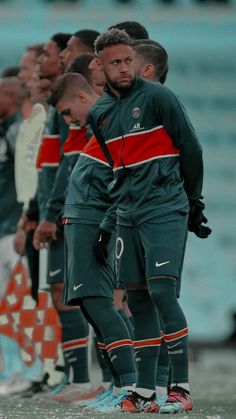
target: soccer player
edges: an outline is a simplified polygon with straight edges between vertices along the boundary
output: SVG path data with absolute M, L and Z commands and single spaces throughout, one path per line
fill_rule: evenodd
M 14 167 L 15 145 L 17 134 L 22 118 L 20 110 L 23 102 L 26 96 L 26 93 L 19 80 L 15 77 L 8 77 L 0 80 L 0 157 L 0 190 L 1 194 L 0 207 L 0 279 L 1 283 L 0 294 L 0 300 L 3 297 L 7 287 L 11 272 L 18 259 L 18 254 L 14 251 L 13 242 L 17 223 L 22 211 L 22 204 L 17 202 L 14 173 Z M 24 372 L 24 365 L 18 344 L 15 340 L 2 334 L 0 336 L 0 345 L 3 361 L 3 369 L 0 380 L 10 380 L 9 383 L 5 382 L 0 385 L 4 385 L 5 391 L 8 384 L 19 388 L 25 388 L 24 380 L 16 382 L 17 378 L 15 374 Z
M 17 256 L 14 252 L 13 245 L 13 240 L 17 222 L 21 213 L 22 205 L 17 203 L 16 194 L 14 174 L 14 152 L 17 130 L 21 122 L 22 118 L 20 111 L 22 102 L 25 98 L 26 94 L 19 81 L 16 77 L 9 77 L 0 80 L 0 113 L 1 127 L 0 150 L 0 168 L 1 174 L 0 178 L 1 194 L 1 219 L 0 223 L 1 253 L 1 262 L 0 266 L 1 272 L 1 296 L 4 294 L 11 271 L 16 261 Z
M 77 159 L 80 152 L 83 148 L 87 141 L 88 137 L 86 132 L 86 128 L 80 129 L 78 125 L 73 124 L 69 129 L 69 135 L 63 146 L 64 157 L 61 161 L 50 197 L 47 203 L 44 215 L 44 220 L 41 224 L 40 231 L 38 238 L 38 242 L 45 240 L 48 240 L 50 232 L 47 227 L 48 226 L 54 228 L 56 227 L 56 221 L 63 208 L 66 189 L 69 175 Z M 84 73 L 86 77 L 89 77 L 90 70 L 84 66 L 88 63 L 87 58 L 90 60 L 90 53 L 94 39 L 97 36 L 98 32 L 90 30 L 77 31 L 67 43 L 67 47 L 60 53 L 61 67 L 66 68 L 72 65 L 76 57 L 76 61 L 74 71 L 79 71 Z M 54 399 L 61 400 L 69 402 L 89 395 L 76 394 L 76 388 L 65 394 L 63 393 L 53 396 Z M 111 376 L 103 361 L 99 363 L 102 369 L 103 381 L 102 386 L 99 387 L 99 390 L 106 388 L 109 384 Z M 86 54 L 82 54 L 82 51 L 87 51 Z M 95 391 L 93 391 L 91 395 L 95 395 Z M 83 39 L 83 43 L 81 45 L 81 39 Z M 43 226 L 47 226 L 44 230 Z M 61 293 L 63 288 L 61 286 Z
M 113 178 L 113 173 L 102 153 L 100 147 L 95 138 L 91 138 L 81 154 L 74 168 L 70 178 L 63 216 L 64 220 L 66 257 L 65 304 L 80 304 L 86 317 L 94 329 L 100 342 L 104 349 L 104 353 L 113 371 L 113 376 L 116 380 L 113 387 L 114 393 L 117 397 L 111 402 L 117 404 L 126 394 L 126 390 L 132 388 L 136 378 L 132 346 L 132 342 L 127 328 L 121 317 L 115 309 L 113 302 L 113 292 L 115 279 L 114 272 L 114 263 L 113 240 L 111 240 L 106 265 L 100 266 L 93 253 L 92 246 L 96 238 L 96 233 L 99 225 L 111 203 L 107 193 L 107 186 Z M 66 117 L 69 122 L 78 124 L 82 129 L 87 123 L 88 113 L 92 105 L 99 97 L 91 88 L 83 77 L 77 74 L 69 73 L 59 78 L 51 99 L 60 113 Z
M 31 295 L 37 302 L 37 295 L 39 276 L 39 252 L 35 250 L 32 244 L 33 234 L 39 219 L 29 221 L 26 212 L 29 207 L 23 208 L 23 212 L 18 223 L 14 243 L 15 248 L 18 254 L 24 255 L 26 251 L 29 266 L 31 282 Z M 24 120 L 21 129 L 23 132 L 25 125 L 25 121 L 29 116 L 35 103 L 39 102 L 43 102 L 44 97 L 40 92 L 32 91 L 32 87 L 35 82 L 36 77 L 38 84 L 37 65 L 37 57 L 43 53 L 43 44 L 37 44 L 28 46 L 21 59 L 18 75 L 20 81 L 27 91 L 27 96 L 22 105 L 22 111 Z M 24 198 L 19 191 L 22 191 L 22 178 L 17 177 L 15 171 L 15 179 L 18 192 L 17 195 L 18 202 L 23 202 Z M 19 137 L 21 141 L 18 140 L 16 144 L 16 152 L 22 148 L 22 142 L 24 142 L 24 134 Z M 23 185 L 24 189 L 27 188 L 27 184 Z M 38 215 L 38 211 L 36 211 L 36 215 Z
M 66 47 L 60 54 L 61 62 L 64 69 L 67 69 L 68 66 L 76 56 L 89 53 L 94 54 L 94 44 L 95 40 L 99 34 L 97 31 L 88 29 L 77 31 L 77 32 L 71 36 L 67 43 Z
M 124 21 L 110 26 L 108 29 L 114 29 L 125 30 L 126 32 L 132 40 L 149 39 L 149 34 L 147 30 L 143 25 L 136 21 Z
M 148 39 L 141 40 L 136 40 L 132 46 L 135 52 L 135 68 L 136 74 L 143 78 L 147 80 L 159 82 L 163 85 L 166 81 L 167 75 L 169 69 L 168 60 L 168 56 L 167 52 L 163 46 L 159 43 L 155 41 Z
M 203 215 L 204 204 L 200 201 L 203 178 L 202 150 L 195 132 L 182 105 L 173 93 L 162 85 L 143 80 L 135 76 L 134 55 L 130 38 L 122 31 L 113 29 L 97 37 L 95 45 L 96 52 L 101 60 L 107 81 L 106 92 L 96 103 L 91 112 L 89 120 L 95 135 L 112 163 L 115 177 L 110 186 L 110 192 L 116 201 L 117 209 L 117 242 L 118 276 L 127 284 L 129 306 L 134 318 L 135 328 L 134 349 L 138 351 L 136 388 L 121 403 L 121 410 L 129 412 L 147 411 L 149 407 L 154 404 L 155 392 L 156 366 L 160 341 L 160 328 L 158 311 L 163 321 L 163 335 L 167 344 L 173 367 L 172 387 L 167 402 L 161 410 L 164 414 L 192 410 L 192 405 L 189 392 L 188 363 L 188 329 L 185 317 L 177 299 L 177 284 L 184 254 L 186 238 L 188 228 L 200 237 L 206 238 L 212 230 L 202 224 L 207 220 Z M 103 222 L 95 252 L 100 247 L 105 254 L 108 230 Z
M 114 28 L 125 30 L 126 32 L 134 42 L 137 40 L 147 41 L 149 39 L 149 35 L 147 29 L 137 21 L 123 21 L 111 26 L 109 29 Z M 103 91 L 106 80 L 104 74 L 103 66 L 101 61 L 97 55 L 95 55 L 93 60 L 89 63 L 89 68 L 92 72 L 92 80 L 95 86 L 101 91 Z
M 132 44 L 135 52 L 134 60 L 135 70 L 137 75 L 147 80 L 164 83 L 166 79 L 168 71 L 168 56 L 167 52 L 163 46 L 157 42 L 149 39 L 147 40 L 139 40 Z M 159 406 L 165 402 L 167 398 L 168 387 L 171 370 L 170 367 L 170 359 L 165 341 L 162 337 L 158 360 L 156 375 L 156 395 Z
M 46 235 L 47 239 L 51 239 L 48 248 L 48 274 L 47 281 L 50 287 L 53 304 L 59 315 L 62 327 L 62 350 L 64 355 L 66 376 L 70 384 L 65 387 L 66 391 L 76 390 L 79 392 L 87 391 L 90 387 L 88 368 L 88 325 L 79 307 L 75 307 L 68 309 L 62 302 L 64 275 L 64 245 L 63 234 L 57 230 L 53 213 L 53 220 L 47 217 L 47 203 L 51 196 L 56 181 L 61 180 L 61 188 L 60 192 L 63 196 L 67 179 L 59 178 L 58 180 L 59 167 L 64 164 L 67 168 L 68 162 L 61 158 L 63 145 L 68 136 L 68 126 L 56 111 L 50 106 L 48 113 L 48 118 L 43 136 L 43 141 L 38 161 L 39 169 L 39 178 L 38 197 L 40 213 L 40 222 L 34 233 L 34 245 L 37 250 L 41 247 L 41 235 L 43 231 Z M 68 41 L 72 36 L 69 34 L 59 33 L 52 36 L 50 40 L 45 44 L 43 54 L 38 58 L 39 70 L 39 75 L 43 82 L 48 80 L 48 87 L 52 86 L 58 77 L 63 71 L 61 63 L 60 54 L 66 47 Z

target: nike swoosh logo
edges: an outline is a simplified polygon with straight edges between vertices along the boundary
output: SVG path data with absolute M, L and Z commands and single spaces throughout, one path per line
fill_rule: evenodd
M 49 276 L 51 276 L 52 277 L 61 272 L 61 269 L 57 269 L 59 270 L 51 271 L 49 272 Z
M 102 234 L 101 234 L 98 240 L 100 243 L 102 240 Z
M 179 342 L 171 346 L 168 346 L 168 349 L 171 349 L 176 347 L 182 343 L 182 341 Z
M 156 267 L 160 267 L 169 263 L 170 263 L 170 261 L 166 261 L 161 263 L 158 263 L 158 260 L 155 265 Z
M 74 284 L 73 290 L 74 288 L 74 292 L 75 291 L 84 284 L 81 284 L 83 283 L 80 284 L 76 286 Z

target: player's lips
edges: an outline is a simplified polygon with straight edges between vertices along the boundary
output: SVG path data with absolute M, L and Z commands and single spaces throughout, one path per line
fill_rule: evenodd
M 119 80 L 118 80 L 117 84 L 120 85 L 130 85 L 131 83 L 131 79 L 121 79 Z
M 129 76 L 123 76 L 119 77 L 118 81 L 123 82 L 124 80 L 124 82 L 132 80 L 131 79 L 131 77 Z

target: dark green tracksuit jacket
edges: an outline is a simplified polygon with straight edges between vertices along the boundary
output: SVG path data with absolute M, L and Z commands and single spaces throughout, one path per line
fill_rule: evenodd
M 62 117 L 55 109 L 51 107 L 48 112 L 48 116 L 42 140 L 42 144 L 38 160 L 39 177 L 38 180 L 38 202 L 40 214 L 40 220 L 45 220 L 45 216 L 47 209 L 47 203 L 50 198 L 53 189 L 59 166 L 62 162 L 63 156 L 63 145 L 68 136 L 68 126 Z M 62 193 L 65 189 L 65 185 L 60 183 Z M 62 176 L 61 179 L 64 183 L 64 178 Z M 65 179 L 65 183 L 66 184 L 67 179 Z
M 94 136 L 88 141 L 88 142 L 77 161 L 71 174 L 69 182 L 63 217 L 69 219 L 73 219 L 73 223 L 77 221 L 87 224 L 99 224 L 103 219 L 105 211 L 110 207 L 112 202 L 108 193 L 107 192 L 107 187 L 113 178 L 113 174 L 112 170 L 101 151 L 100 146 Z
M 55 223 L 62 214 L 63 209 L 65 201 L 68 184 L 71 172 L 75 164 L 78 159 L 79 155 L 85 146 L 87 142 L 87 128 L 80 128 L 76 126 L 69 126 L 69 134 L 63 146 L 63 157 L 60 163 L 55 179 L 53 187 L 51 192 L 50 197 L 46 205 L 46 209 L 44 213 L 44 218 L 48 221 Z
M 117 208 L 118 224 L 127 225 L 130 214 L 134 213 L 138 214 L 140 222 L 177 210 L 182 211 L 188 211 L 189 205 L 189 200 L 199 199 L 201 195 L 203 176 L 202 150 L 195 132 L 183 107 L 176 96 L 165 86 L 141 79 L 137 77 L 128 91 L 120 99 L 107 88 L 104 94 L 91 109 L 89 120 L 94 133 L 101 145 L 105 142 L 114 163 L 114 179 L 109 186 L 109 192 L 116 203 L 108 212 L 107 219 L 109 223 L 115 222 L 115 215 L 114 208 Z M 106 226 L 106 219 L 102 227 L 109 230 Z

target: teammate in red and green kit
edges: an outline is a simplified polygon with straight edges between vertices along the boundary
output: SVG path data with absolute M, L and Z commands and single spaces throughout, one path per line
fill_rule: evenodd
M 202 150 L 194 130 L 183 107 L 178 99 L 169 89 L 157 84 L 135 77 L 134 54 L 130 38 L 122 31 L 114 29 L 100 35 L 95 44 L 96 51 L 103 64 L 105 76 L 107 80 L 106 93 L 99 99 L 91 110 L 89 119 L 95 135 L 104 151 L 112 162 L 114 173 L 114 179 L 109 188 L 117 207 L 117 241 L 116 252 L 119 278 L 127 284 L 129 306 L 135 322 L 135 335 L 134 348 L 138 351 L 136 388 L 121 403 L 121 410 L 129 412 L 138 412 L 142 406 L 152 404 L 155 398 L 156 363 L 158 356 L 158 348 L 161 338 L 158 311 L 163 321 L 163 336 L 167 344 L 173 367 L 172 387 L 166 403 L 161 408 L 162 413 L 172 413 L 191 410 L 193 405 L 189 395 L 188 362 L 188 329 L 186 320 L 177 300 L 178 277 L 181 271 L 188 228 L 201 238 L 206 238 L 212 230 L 202 224 L 207 222 L 202 212 L 204 208 L 201 198 L 203 175 Z M 101 252 L 105 252 L 110 222 L 108 217 L 109 225 L 102 223 L 95 249 L 99 259 Z
M 72 381 L 71 386 L 66 386 L 67 389 L 75 388 L 79 391 L 87 391 L 90 387 L 88 368 L 88 357 L 87 353 L 88 345 L 88 325 L 79 307 L 75 307 L 70 309 L 62 304 L 62 300 L 64 273 L 64 244 L 63 235 L 56 229 L 54 212 L 48 214 L 48 202 L 51 197 L 54 190 L 55 183 L 58 182 L 59 186 L 58 194 L 63 197 L 67 183 L 67 176 L 59 176 L 59 169 L 62 165 L 68 171 L 68 164 L 67 160 L 62 158 L 63 154 L 63 145 L 68 137 L 68 127 L 64 120 L 53 107 L 49 107 L 47 123 L 44 132 L 42 145 L 38 161 L 39 171 L 38 197 L 40 213 L 40 222 L 34 234 L 34 246 L 38 249 L 42 246 L 41 234 L 46 234 L 43 241 L 50 240 L 48 248 L 48 274 L 47 281 L 50 285 L 51 294 L 54 306 L 59 315 L 62 327 L 62 348 L 64 356 L 66 376 Z M 52 36 L 50 40 L 45 44 L 43 54 L 38 58 L 39 70 L 39 75 L 45 86 L 47 81 L 48 88 L 54 84 L 58 76 L 62 74 L 63 70 L 60 58 L 60 54 L 66 47 L 67 43 L 72 36 L 69 34 L 59 33 Z
M 83 148 L 87 141 L 88 137 L 86 128 L 81 128 L 73 124 L 69 129 L 69 135 L 63 146 L 63 153 L 64 157 L 61 159 L 49 198 L 47 202 L 43 220 L 38 231 L 38 241 L 39 243 L 49 239 L 54 237 L 50 235 L 50 229 L 56 229 L 56 221 L 64 206 L 65 194 L 70 173 L 77 159 L 80 152 Z M 59 55 L 60 61 L 60 68 L 67 69 L 75 57 L 78 59 L 81 57 L 80 63 L 77 70 L 82 70 L 83 52 L 90 53 L 93 49 L 94 40 L 99 33 L 96 31 L 87 29 L 76 32 L 68 41 L 66 46 Z M 65 401 L 69 402 L 76 399 L 84 396 L 88 397 L 90 394 L 83 394 L 79 391 L 77 391 L 77 387 L 72 386 L 70 390 L 66 389 L 58 394 L 49 397 L 59 401 Z M 74 379 L 84 379 L 85 375 L 83 372 L 82 363 L 83 357 L 78 353 L 76 357 L 72 352 L 68 341 L 65 341 L 65 347 L 73 360 L 73 368 L 76 369 L 76 377 L 74 374 Z M 63 321 L 67 320 L 67 324 L 78 334 L 79 330 L 78 323 L 75 325 L 72 317 L 74 310 L 63 310 L 61 316 Z M 110 378 L 110 374 L 104 364 L 104 362 L 101 362 L 103 377 L 103 386 L 100 386 L 98 390 L 104 389 L 104 384 L 109 386 Z M 60 275 L 56 275 L 56 283 L 58 289 L 57 300 L 60 300 L 60 307 L 65 307 L 62 303 L 62 295 L 64 284 L 57 281 Z M 64 265 L 64 246 L 60 241 L 60 257 L 55 258 L 56 263 L 60 262 L 60 265 Z M 87 345 L 83 345 L 80 351 L 85 350 Z M 91 395 L 95 395 L 94 390 Z M 54 270 L 58 271 L 55 266 Z M 53 246 L 52 242 L 49 246 Z

